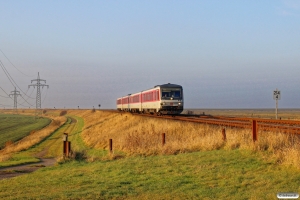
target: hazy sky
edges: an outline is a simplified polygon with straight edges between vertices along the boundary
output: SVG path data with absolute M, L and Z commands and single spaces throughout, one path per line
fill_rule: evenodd
M 19 107 L 35 107 L 35 99 L 28 98 L 24 93 L 35 98 L 36 92 L 33 88 L 27 89 L 32 79 L 36 79 L 39 71 L 41 79 L 45 79 L 51 88 L 42 90 L 43 108 L 78 108 L 91 108 L 100 104 L 105 108 L 115 108 L 116 99 L 121 96 L 147 89 L 159 84 L 171 83 L 183 85 L 186 108 L 272 108 L 276 106 L 271 93 L 277 88 L 282 92 L 279 108 L 300 108 L 300 0 L 250 0 L 246 1 L 236 0 L 180 0 L 119 0 L 94 1 L 58 0 L 45 1 L 35 0 L 0 0 L 0 60 L 20 89 L 24 99 L 18 98 Z M 0 107 L 13 106 L 13 101 L 5 97 L 14 90 L 14 86 L 5 75 L 4 70 L 0 67 Z

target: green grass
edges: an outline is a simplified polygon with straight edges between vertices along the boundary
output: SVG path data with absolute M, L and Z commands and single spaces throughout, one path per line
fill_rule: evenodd
M 84 126 L 84 122 L 83 118 L 76 116 L 68 116 L 74 118 L 77 122 L 73 129 L 72 133 L 70 134 L 69 135 L 69 141 L 71 141 L 71 145 L 73 150 L 80 152 L 84 152 L 88 157 L 101 158 L 106 157 L 108 154 L 107 150 L 95 149 L 86 145 L 82 139 L 81 134 L 82 130 Z M 115 152 L 119 155 L 123 153 L 122 152 L 117 151 Z
M 33 130 L 37 130 L 41 129 L 46 126 L 51 122 L 51 120 L 47 118 L 41 118 L 37 119 L 33 116 L 18 115 L 4 114 L 0 114 L 0 148 L 4 147 L 6 142 L 9 141 L 15 142 L 21 139 L 26 136 Z
M 236 150 L 231 151 L 219 150 L 214 151 L 198 152 L 184 154 L 163 156 L 141 157 L 130 157 L 122 159 L 110 161 L 99 161 L 91 163 L 76 161 L 69 162 L 55 166 L 41 169 L 31 174 L 28 174 L 7 180 L 0 180 L 0 199 L 101 199 L 276 199 L 277 192 L 300 192 L 300 175 L 299 170 L 293 168 L 275 165 L 273 162 L 266 162 L 259 156 L 248 151 Z
M 42 168 L 35 172 L 10 179 L 0 180 L 0 199 L 275 199 L 276 193 L 281 192 L 300 192 L 300 174 L 298 169 L 277 164 L 272 160 L 263 158 L 263 153 L 256 154 L 250 151 L 242 150 L 223 150 L 205 151 L 174 155 L 164 155 L 145 157 L 127 157 L 115 160 L 108 160 L 107 152 L 103 150 L 95 150 L 85 145 L 81 137 L 81 133 L 84 123 L 82 118 L 74 116 L 68 116 L 68 122 L 40 143 L 26 151 L 21 152 L 13 156 L 11 162 L 15 162 L 33 159 L 35 154 L 47 148 L 48 152 L 45 157 L 58 156 L 62 154 L 62 136 L 65 132 L 69 133 L 72 149 L 85 152 L 90 157 L 96 156 L 99 160 L 91 163 L 81 160 L 63 162 L 52 167 Z M 77 120 L 77 124 L 71 124 L 70 117 Z
M 94 157 L 103 157 L 107 156 L 107 151 L 94 149 L 89 147 L 85 145 L 80 135 L 83 127 L 84 126 L 84 122 L 82 118 L 75 116 L 68 116 L 67 122 L 62 126 L 38 144 L 37 144 L 25 151 L 22 151 L 14 154 L 10 159 L 6 161 L 0 162 L 0 168 L 3 167 L 16 165 L 30 163 L 39 162 L 40 160 L 36 158 L 38 153 L 45 150 L 45 154 L 41 157 L 48 158 L 58 158 L 62 156 L 62 152 L 63 144 L 62 137 L 65 132 L 69 134 L 68 140 L 72 142 L 71 143 L 72 150 L 79 152 L 84 152 L 87 156 Z M 71 117 L 77 120 L 77 123 L 71 123 Z

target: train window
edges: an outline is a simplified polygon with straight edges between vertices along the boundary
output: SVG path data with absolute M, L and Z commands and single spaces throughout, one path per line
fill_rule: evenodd
M 181 99 L 182 97 L 181 92 L 182 94 L 181 88 L 163 88 L 161 89 L 162 91 L 162 97 L 160 98 L 164 99 L 169 98 Z

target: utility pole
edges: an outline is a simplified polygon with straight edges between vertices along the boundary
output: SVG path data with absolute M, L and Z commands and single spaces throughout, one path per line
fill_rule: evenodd
M 11 95 L 10 93 L 9 96 L 13 96 L 14 98 L 14 111 L 17 115 L 18 114 L 17 107 L 17 96 L 20 95 L 21 96 L 20 92 L 16 90 L 16 86 L 14 91 L 11 91 Z
M 275 92 L 274 90 L 273 93 L 273 98 L 276 102 L 276 106 L 275 110 L 276 120 L 278 117 L 278 100 L 282 99 L 281 98 L 281 92 L 276 88 Z
M 44 86 L 48 88 L 49 88 L 49 85 L 43 84 L 46 83 L 46 80 L 40 79 L 39 73 L 38 71 L 38 75 L 37 79 L 31 80 L 31 84 L 32 83 L 35 81 L 37 82 L 34 84 L 29 85 L 28 88 L 30 88 L 30 86 L 37 87 L 36 102 L 36 118 L 41 112 L 41 96 L 40 87 L 42 87 L 43 89 Z M 45 83 L 40 83 L 43 82 Z

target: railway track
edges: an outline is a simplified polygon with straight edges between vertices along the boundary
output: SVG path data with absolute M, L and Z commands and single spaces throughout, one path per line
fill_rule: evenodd
M 199 123 L 229 127 L 252 129 L 252 124 L 254 120 L 256 121 L 258 130 L 265 131 L 270 131 L 286 133 L 299 134 L 300 136 L 300 121 L 292 120 L 276 120 L 272 119 L 254 118 L 227 117 L 223 116 L 198 115 L 184 115 L 170 116 L 166 115 L 160 116 L 145 114 L 137 114 L 133 113 L 131 114 L 142 116 L 158 118 L 173 120 L 185 121 Z

